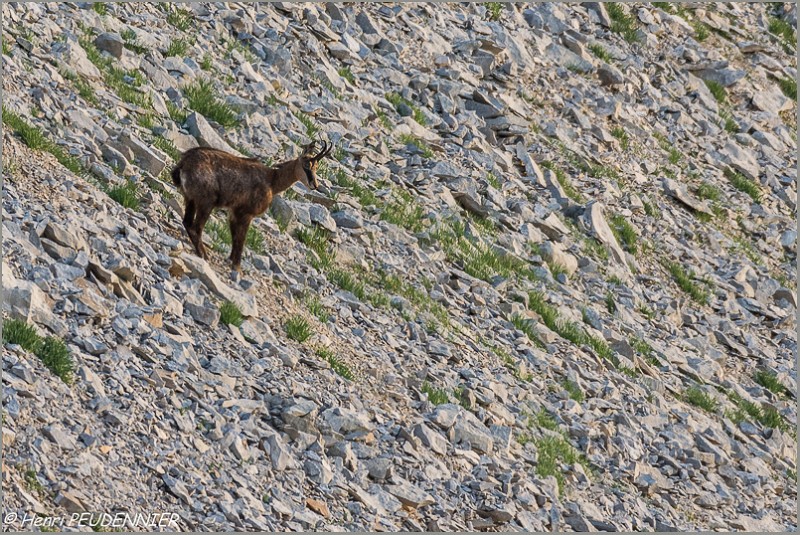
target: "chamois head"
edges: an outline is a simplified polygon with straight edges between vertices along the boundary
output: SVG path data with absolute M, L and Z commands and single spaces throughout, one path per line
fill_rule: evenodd
M 323 142 L 324 146 L 322 150 L 314 157 L 313 154 L 316 141 L 312 141 L 309 145 L 305 146 L 302 155 L 296 160 L 297 164 L 294 170 L 298 181 L 302 182 L 305 186 L 312 190 L 318 189 L 318 180 L 316 174 L 318 167 L 319 161 L 323 158 L 329 155 L 332 150 L 334 145 Z

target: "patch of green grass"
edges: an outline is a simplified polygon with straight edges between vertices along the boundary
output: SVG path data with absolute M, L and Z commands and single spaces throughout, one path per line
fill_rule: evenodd
M 736 133 L 739 129 L 739 125 L 731 115 L 729 111 L 725 109 L 720 109 L 719 115 L 722 120 L 722 126 L 725 131 L 729 133 Z
M 4 344 L 8 343 L 18 345 L 27 351 L 33 352 L 37 351 L 43 341 L 34 327 L 21 320 L 13 319 L 5 319 L 2 324 L 2 340 Z
M 177 148 L 171 141 L 167 139 L 162 136 L 155 136 L 152 143 L 154 147 L 158 148 L 169 156 L 173 161 L 178 162 L 181 157 L 181 152 Z
M 219 308 L 220 314 L 220 322 L 227 325 L 233 325 L 237 327 L 240 327 L 244 319 L 241 311 L 237 305 L 231 301 L 225 300 Z
M 499 180 L 496 175 L 490 172 L 488 172 L 485 178 L 488 184 L 492 186 L 494 188 L 498 190 L 501 190 L 501 185 Z
M 645 201 L 643 203 L 644 210 L 646 215 L 655 218 L 660 218 L 661 214 L 660 210 L 656 206 L 655 204 Z
M 30 468 L 25 471 L 23 475 L 26 487 L 28 488 L 28 490 L 34 493 L 40 497 L 46 497 L 47 493 L 43 485 L 39 482 L 36 471 Z
M 136 32 L 130 28 L 126 28 L 120 32 L 120 36 L 121 36 L 124 42 L 124 47 L 140 55 L 145 53 L 149 50 L 146 47 L 139 43 L 138 38 Z
M 351 70 L 349 66 L 341 68 L 337 71 L 339 75 L 352 85 L 355 85 L 355 77 Z
M 691 269 L 687 269 L 675 262 L 668 262 L 667 267 L 673 278 L 679 287 L 691 297 L 695 301 L 701 304 L 707 304 L 710 296 L 708 290 L 695 281 L 696 278 L 694 273 Z
M 157 126 L 156 120 L 154 115 L 150 113 L 145 113 L 136 115 L 136 123 L 140 126 L 151 132 Z
M 637 306 L 637 311 L 649 320 L 654 319 L 656 314 L 654 310 L 643 303 L 639 303 Z
M 746 177 L 739 172 L 727 167 L 724 171 L 724 175 L 729 179 L 731 183 L 737 190 L 741 191 L 751 197 L 752 200 L 757 203 L 761 203 L 762 199 L 762 192 L 760 186 L 754 181 Z
M 613 214 L 609 219 L 611 229 L 616 238 L 624 248 L 632 254 L 636 254 L 638 251 L 638 236 L 633 226 L 620 214 Z
M 711 32 L 710 27 L 706 24 L 698 20 L 692 19 L 689 23 L 695 31 L 695 37 L 697 41 L 702 42 L 709 37 Z
M 554 173 L 558 182 L 561 186 L 567 196 L 581 205 L 585 200 L 572 183 L 570 179 L 565 172 L 552 161 L 543 161 L 541 164 L 542 167 L 549 169 Z
M 683 399 L 688 403 L 711 413 L 715 413 L 719 407 L 719 403 L 706 392 L 699 387 L 693 386 L 685 390 L 683 394 Z
M 166 105 L 170 117 L 174 122 L 180 126 L 184 124 L 188 117 L 188 112 L 171 102 L 167 100 Z
M 387 130 L 391 130 L 393 126 L 386 113 L 382 109 L 376 108 L 375 111 L 375 115 L 381 125 Z
M 232 40 L 228 42 L 227 48 L 227 52 L 226 57 L 231 58 L 234 51 L 238 51 L 244 58 L 248 62 L 252 64 L 258 62 L 258 57 L 251 50 L 249 46 L 243 43 L 236 40 Z
M 611 135 L 616 138 L 620 141 L 620 145 L 623 150 L 628 150 L 630 144 L 630 140 L 628 135 L 622 127 L 618 126 L 611 130 Z
M 727 101 L 727 91 L 723 85 L 713 80 L 704 80 L 705 84 L 718 103 L 723 104 Z
M 169 24 L 182 31 L 188 30 L 192 25 L 194 19 L 192 13 L 188 10 L 180 8 L 170 10 L 167 16 L 167 21 Z
M 561 264 L 557 262 L 548 263 L 548 267 L 554 279 L 558 279 L 558 275 L 562 274 L 566 276 L 568 275 L 567 268 Z
M 122 69 L 111 66 L 104 74 L 105 81 L 117 94 L 124 102 L 146 108 L 151 108 L 152 104 L 150 95 L 143 92 L 141 88 L 145 82 L 144 76 L 139 71 L 131 70 L 127 71 Z
M 400 134 L 399 139 L 403 144 L 412 146 L 418 148 L 424 158 L 433 158 L 433 152 L 429 146 L 422 140 L 410 134 Z
M 380 215 L 381 219 L 405 228 L 413 233 L 421 232 L 424 228 L 423 219 L 424 213 L 422 205 L 416 202 L 411 194 L 401 189 L 397 188 L 392 191 L 392 200 L 387 203 Z
M 601 357 L 609 360 L 616 364 L 617 360 L 612 349 L 608 345 L 605 341 L 587 333 L 577 324 L 573 322 L 565 321 L 559 317 L 558 309 L 547 303 L 544 294 L 537 291 L 529 292 L 529 309 L 537 313 L 541 316 L 544 323 L 548 328 L 563 338 L 577 345 L 588 345 Z
M 502 361 L 504 366 L 509 370 L 514 377 L 521 381 L 528 382 L 532 379 L 531 374 L 524 372 L 520 366 L 515 361 L 509 352 L 501 347 L 490 345 L 489 348 Z
M 386 99 L 392 104 L 399 113 L 400 106 L 404 104 L 412 110 L 412 118 L 418 123 L 423 126 L 427 126 L 427 120 L 424 114 L 420 108 L 412 102 L 395 92 L 385 94 Z
M 612 62 L 612 57 L 604 47 L 598 43 L 588 45 L 589 50 L 598 58 L 608 63 Z
M 474 277 L 490 282 L 494 277 L 499 276 L 507 278 L 514 276 L 535 281 L 537 277 L 528 262 L 509 253 L 503 253 L 482 241 L 469 239 L 465 235 L 466 227 L 463 221 L 453 219 L 440 222 L 430 233 L 429 241 L 434 242 L 444 251 L 449 261 L 460 265 L 463 270 Z
M 740 422 L 753 420 L 766 427 L 777 429 L 787 432 L 795 428 L 789 425 L 775 408 L 770 406 L 760 406 L 759 404 L 745 400 L 734 392 L 728 391 L 727 393 L 730 400 L 734 403 L 735 407 L 734 411 L 727 411 L 726 414 L 737 426 Z
M 707 182 L 703 182 L 697 189 L 696 192 L 697 196 L 701 199 L 715 201 L 719 201 L 722 196 L 721 190 L 713 184 Z
M 316 355 L 323 360 L 327 361 L 335 372 L 342 377 L 350 381 L 354 380 L 354 375 L 348 366 L 337 357 L 333 352 L 326 348 L 319 347 L 315 351 Z
M 352 273 L 341 268 L 334 268 L 329 271 L 327 275 L 329 281 L 345 291 L 349 291 L 359 299 L 363 301 L 367 300 L 367 288 L 363 281 L 358 278 Z
M 302 123 L 305 128 L 306 132 L 306 136 L 309 138 L 314 139 L 319 132 L 320 132 L 320 128 L 312 117 L 301 111 L 292 112 L 298 120 Z
M 286 333 L 289 338 L 298 342 L 303 343 L 312 336 L 313 332 L 311 326 L 307 320 L 301 316 L 297 315 L 293 315 L 287 319 L 287 320 L 284 324 L 284 328 Z
M 3 36 L 2 39 L 2 51 L 3 55 L 11 55 L 13 49 L 13 45 L 12 45 L 7 37 Z
M 784 47 L 787 52 L 792 51 L 796 48 L 796 33 L 794 27 L 788 22 L 782 19 L 775 17 L 770 17 L 769 20 L 768 31 L 774 35 L 778 36 Z
M 617 306 L 615 301 L 614 296 L 611 292 L 607 292 L 605 296 L 604 301 L 605 302 L 607 311 L 611 314 L 615 314 L 617 310 Z
M 3 105 L 2 110 L 2 121 L 4 126 L 10 129 L 20 136 L 27 146 L 35 150 L 43 150 L 50 153 L 66 168 L 76 174 L 80 174 L 85 171 L 85 167 L 77 157 L 68 154 L 61 146 L 57 145 L 47 138 L 39 128 L 28 123 L 13 111 L 6 109 Z
M 778 80 L 778 83 L 784 95 L 790 98 L 794 101 L 798 100 L 797 99 L 797 82 L 795 79 L 786 77 Z
M 66 79 L 71 81 L 75 87 L 79 95 L 88 102 L 96 106 L 99 102 L 95 94 L 93 86 L 88 82 L 87 82 L 85 78 L 74 71 L 66 69 L 64 69 L 59 73 Z
M 483 2 L 482 5 L 486 8 L 486 12 L 489 19 L 495 21 L 501 20 L 504 6 L 503 7 L 503 2 Z
M 421 387 L 421 391 L 427 395 L 428 401 L 432 404 L 436 406 L 443 404 L 449 403 L 450 399 L 448 395 L 446 390 L 434 387 L 429 383 L 426 380 Z
M 329 309 L 323 305 L 318 296 L 314 294 L 308 294 L 305 299 L 305 304 L 308 311 L 324 323 L 330 319 L 331 313 Z
M 770 372 L 770 371 L 761 369 L 763 370 L 757 370 L 753 378 L 755 382 L 770 391 L 778 395 L 784 395 L 788 390 L 778 379 L 776 374 Z
M 107 190 L 107 194 L 115 201 L 124 207 L 129 209 L 138 210 L 140 205 L 140 196 L 138 187 L 136 183 L 128 181 L 125 184 L 112 187 Z
M 165 57 L 180 57 L 184 56 L 189 49 L 194 43 L 194 39 L 188 38 L 176 38 L 171 41 L 169 46 L 165 52 Z
M 336 183 L 340 186 L 348 189 L 351 194 L 357 199 L 362 206 L 373 206 L 377 204 L 377 198 L 373 192 L 368 187 L 364 185 L 365 181 L 348 177 L 344 169 L 340 169 L 334 174 Z
M 630 345 L 634 350 L 642 355 L 646 358 L 650 358 L 652 356 L 653 350 L 652 346 L 645 340 L 639 337 L 634 336 L 630 340 Z
M 585 399 L 584 393 L 576 382 L 569 380 L 564 380 L 561 384 L 564 389 L 568 392 L 570 399 L 571 399 L 579 403 L 583 402 Z
M 205 53 L 202 58 L 199 64 L 202 70 L 207 71 L 211 71 L 213 64 L 213 58 L 210 53 Z
M 97 14 L 102 15 L 106 15 L 107 13 L 107 7 L 105 2 L 93 2 L 92 4 L 92 8 Z
M 318 227 L 314 227 L 310 229 L 304 227 L 297 230 L 297 239 L 315 254 L 310 259 L 310 263 L 317 269 L 327 269 L 333 265 L 334 256 L 329 249 L 328 242 L 328 236 L 325 230 Z
M 72 383 L 74 368 L 74 364 L 69 351 L 65 343 L 59 338 L 48 336 L 43 339 L 41 345 L 36 349 L 35 353 L 42 361 L 45 366 L 49 369 L 65 383 L 70 384 Z
M 564 475 L 559 464 L 573 465 L 577 463 L 588 466 L 588 461 L 571 445 L 567 439 L 562 436 L 556 436 L 548 435 L 536 440 L 537 453 L 538 455 L 536 469 L 536 473 L 541 477 L 554 476 L 558 482 L 560 495 L 564 490 Z
M 201 114 L 205 117 L 216 122 L 224 127 L 233 127 L 239 124 L 238 112 L 231 106 L 224 102 L 217 94 L 211 82 L 205 79 L 199 79 L 183 87 L 183 93 L 188 102 L 189 108 Z
M 583 247 L 587 254 L 603 262 L 609 261 L 609 251 L 604 245 L 594 238 L 590 237 L 586 237 L 583 241 Z
M 607 12 L 612 21 L 611 30 L 622 35 L 625 40 L 631 43 L 639 41 L 637 34 L 636 36 L 637 24 L 635 18 L 627 13 L 620 3 L 616 2 L 609 2 L 605 4 Z
M 516 329 L 522 332 L 538 347 L 544 349 L 545 345 L 539 337 L 534 326 L 533 320 L 529 319 L 515 313 L 509 320 Z

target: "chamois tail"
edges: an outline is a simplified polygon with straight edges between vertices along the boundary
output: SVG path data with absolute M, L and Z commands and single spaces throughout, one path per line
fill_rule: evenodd
M 171 173 L 172 180 L 176 187 L 181 188 L 181 170 L 183 162 L 179 162 L 174 168 Z

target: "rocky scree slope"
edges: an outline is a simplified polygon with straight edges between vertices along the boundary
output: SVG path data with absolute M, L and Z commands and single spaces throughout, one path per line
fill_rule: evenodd
M 795 13 L 788 4 L 641 5 L 589 4 L 350 5 L 3 3 L 3 274 L 5 326 L 3 352 L 3 484 L 6 511 L 52 514 L 77 511 L 179 512 L 181 530 L 790 530 L 796 528 L 795 212 L 796 118 Z M 279 162 L 316 135 L 337 143 L 336 159 L 327 160 L 318 193 L 296 186 L 253 224 L 241 280 L 229 279 L 224 216 L 210 222 L 205 238 L 215 251 L 208 263 L 193 256 L 180 222 L 181 200 L 166 174 L 182 150 L 203 144 Z

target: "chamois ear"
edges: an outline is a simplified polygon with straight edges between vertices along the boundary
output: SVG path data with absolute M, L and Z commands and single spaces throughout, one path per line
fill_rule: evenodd
M 303 151 L 302 156 L 305 157 L 309 156 L 314 153 L 314 149 L 316 145 L 316 140 L 312 140 L 309 144 L 303 147 Z

